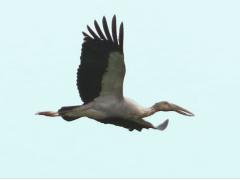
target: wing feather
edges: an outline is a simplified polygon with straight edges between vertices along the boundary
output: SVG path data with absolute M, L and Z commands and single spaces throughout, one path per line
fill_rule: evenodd
M 120 24 L 119 35 L 119 44 L 121 48 L 122 50 L 123 48 L 124 34 L 124 32 L 123 23 Z
M 125 128 L 130 129 L 128 130 L 133 131 L 134 129 L 140 131 L 143 129 L 155 128 L 151 123 L 146 121 L 143 119 L 129 120 L 131 119 L 125 119 L 117 117 L 109 117 L 111 118 L 100 119 L 96 121 L 106 124 L 111 124 Z
M 116 17 L 114 14 L 112 21 L 112 30 L 113 42 L 116 46 L 118 44 L 117 35 L 116 22 Z
M 99 35 L 101 39 L 106 40 L 106 39 L 101 30 L 96 20 L 94 22 L 95 28 L 98 33 L 98 35 Z
M 91 28 L 87 25 L 87 28 L 90 33 L 93 37 L 94 39 L 99 40 L 100 40 L 100 39 Z
M 123 84 L 125 72 L 124 56 L 122 46 L 123 48 L 123 29 L 120 25 L 119 40 L 119 44 L 114 42 L 117 42 L 116 21 L 116 17 L 113 17 L 112 24 L 112 35 L 115 41 L 112 41 L 111 36 L 107 24 L 106 18 L 103 16 L 103 26 L 106 37 L 103 34 L 97 22 L 95 20 L 94 24 L 97 32 L 97 35 L 88 25 L 87 28 L 92 37 L 83 31 L 84 41 L 82 45 L 81 62 L 77 74 L 77 85 L 79 92 L 81 98 L 84 103 L 87 103 L 99 96 L 113 95 L 119 97 L 123 97 Z
M 102 21 L 105 34 L 106 34 L 108 40 L 112 42 L 112 39 L 109 31 L 107 22 L 105 16 L 104 16 Z
M 88 38 L 92 39 L 92 37 L 90 37 L 87 33 L 83 32 L 81 33 L 85 36 L 83 37 L 87 39 Z

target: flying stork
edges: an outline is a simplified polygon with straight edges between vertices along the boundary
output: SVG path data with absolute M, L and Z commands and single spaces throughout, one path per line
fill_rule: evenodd
M 112 124 L 126 128 L 131 131 L 133 130 L 152 129 L 164 130 L 168 124 L 168 119 L 163 122 L 159 126 L 155 126 L 143 119 L 159 111 L 174 111 L 183 115 L 189 116 L 193 116 L 194 114 L 187 110 L 175 104 L 164 101 L 159 102 L 150 107 L 146 108 L 139 105 L 132 100 L 123 96 L 123 85 L 125 73 L 125 68 L 123 46 L 124 34 L 123 23 L 121 22 L 119 30 L 119 35 L 117 35 L 116 16 L 114 15 L 112 19 L 112 28 L 110 33 L 107 22 L 105 17 L 102 18 L 103 32 L 95 19 L 94 24 L 96 31 L 95 33 L 88 25 L 87 27 L 89 34 L 83 32 L 84 40 L 81 51 L 80 64 L 77 73 L 77 85 L 80 96 L 83 102 L 83 105 L 71 106 L 67 106 L 60 108 L 57 112 L 47 111 L 35 113 L 41 115 L 49 116 L 51 117 L 60 116 L 67 121 L 72 121 L 82 117 L 87 117 L 105 124 Z

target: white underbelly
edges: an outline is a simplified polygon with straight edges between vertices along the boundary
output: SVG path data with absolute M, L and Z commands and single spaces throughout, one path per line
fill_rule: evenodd
M 99 118 L 102 119 L 112 117 L 116 117 L 130 119 L 135 119 L 140 118 L 144 110 L 144 108 L 138 105 L 133 101 L 129 99 L 119 99 L 113 96 L 108 96 L 102 97 L 100 96 L 94 100 L 92 108 L 88 110 L 87 116 L 95 119 Z M 91 117 L 90 116 L 91 113 Z

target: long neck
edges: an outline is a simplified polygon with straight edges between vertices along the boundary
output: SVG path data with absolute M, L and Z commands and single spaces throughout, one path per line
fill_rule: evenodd
M 142 113 L 142 118 L 150 116 L 157 112 L 157 109 L 152 106 L 152 107 L 147 108 L 145 109 L 143 115 Z

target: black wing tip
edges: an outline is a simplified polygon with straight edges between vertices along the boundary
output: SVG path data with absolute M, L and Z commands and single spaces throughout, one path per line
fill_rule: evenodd
M 99 26 L 97 20 L 95 18 L 94 23 L 95 28 L 97 26 Z
M 105 16 L 103 16 L 102 20 L 102 24 L 105 24 L 103 23 L 107 22 L 107 20 Z
M 82 32 L 82 33 L 84 37 L 88 37 L 89 35 L 83 31 Z
M 120 25 L 120 32 L 122 33 L 123 33 L 124 27 L 123 22 L 121 22 Z M 123 32 L 121 32 L 121 31 L 122 31 Z
M 89 25 L 87 25 L 87 29 L 89 33 L 89 34 L 82 32 L 83 35 L 85 40 L 91 39 L 92 40 L 97 40 L 106 41 L 110 42 L 114 44 L 114 46 L 118 46 L 123 53 L 123 45 L 124 33 L 123 22 L 120 23 L 119 30 L 119 35 L 117 35 L 117 25 L 116 14 L 114 14 L 112 18 L 112 33 L 110 33 L 109 28 L 107 22 L 106 16 L 103 16 L 102 20 L 103 32 L 101 29 L 96 19 L 94 20 L 94 24 L 96 32 L 96 33 L 93 31 Z
M 94 25 L 96 30 L 98 34 L 102 40 L 106 40 L 106 39 L 103 33 L 102 32 L 101 28 L 99 26 L 97 21 L 95 19 L 94 21 Z
M 113 41 L 114 45 L 118 45 L 117 34 L 117 29 L 116 16 L 114 15 L 112 19 L 112 33 Z
M 87 28 L 88 30 L 91 29 L 89 25 L 87 25 Z
M 124 35 L 124 29 L 123 22 L 121 22 L 119 29 L 119 45 L 122 51 L 123 51 L 123 47 Z
M 96 33 L 90 28 L 91 27 L 87 25 L 87 28 L 89 32 L 95 40 L 100 40 L 100 39 Z
M 107 21 L 105 16 L 103 16 L 102 22 L 104 31 L 108 41 L 113 42 L 110 32 L 108 26 Z

